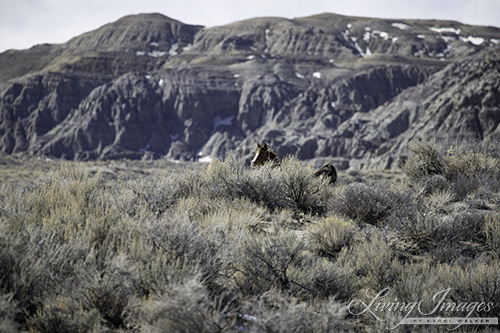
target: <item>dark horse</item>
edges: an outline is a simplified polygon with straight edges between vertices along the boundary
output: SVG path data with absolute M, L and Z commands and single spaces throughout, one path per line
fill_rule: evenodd
M 251 166 L 260 166 L 264 164 L 269 161 L 278 166 L 280 163 L 278 156 L 269 146 L 266 142 L 262 146 L 257 142 L 257 150 L 254 157 L 251 162 Z M 337 175 L 336 168 L 331 164 L 326 164 L 316 171 L 315 171 L 314 175 L 317 177 L 328 178 L 330 184 L 334 184 L 337 179 Z

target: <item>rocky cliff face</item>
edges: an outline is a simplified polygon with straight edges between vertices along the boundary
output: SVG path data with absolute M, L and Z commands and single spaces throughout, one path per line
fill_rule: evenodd
M 456 22 L 393 20 L 348 17 L 329 14 L 291 20 L 279 18 L 259 18 L 212 28 L 187 25 L 159 14 L 146 14 L 127 17 L 75 38 L 64 44 L 36 46 L 28 50 L 3 52 L 0 57 L 0 150 L 9 153 L 24 151 L 72 159 L 157 158 L 192 160 L 222 157 L 230 150 L 246 158 L 250 157 L 257 141 L 268 141 L 279 155 L 294 154 L 314 164 L 333 160 L 339 168 L 396 167 L 405 156 L 408 143 L 420 137 L 435 137 L 446 143 L 499 139 L 500 28 L 468 26 Z

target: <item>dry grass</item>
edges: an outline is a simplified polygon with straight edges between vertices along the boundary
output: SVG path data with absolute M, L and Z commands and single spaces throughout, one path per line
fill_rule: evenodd
M 445 302 L 487 302 L 489 311 L 475 311 L 474 316 L 500 317 L 499 243 L 498 188 L 494 190 L 481 178 L 483 174 L 495 175 L 488 159 L 485 168 L 462 167 L 440 155 L 445 167 L 443 174 L 427 171 L 408 181 L 396 181 L 389 185 L 383 173 L 371 172 L 382 182 L 350 182 L 362 177 L 362 173 L 340 173 L 346 177 L 339 185 L 331 186 L 312 176 L 312 170 L 292 157 L 284 160 L 282 168 L 250 168 L 234 157 L 206 165 L 190 164 L 180 165 L 164 161 L 124 161 L 84 163 L 39 160 L 25 156 L 4 156 L 0 197 L 0 331 L 66 332 L 70 331 L 227 332 L 313 332 L 386 330 L 388 323 L 397 323 L 403 313 L 379 310 L 378 314 L 389 321 L 383 323 L 370 314 L 354 315 L 360 304 L 348 308 L 354 300 L 367 301 L 366 295 L 389 288 L 392 300 L 429 302 L 436 293 L 449 288 Z M 396 330 L 425 331 L 428 327 L 407 326 Z M 446 177 L 451 164 L 457 176 Z M 462 316 L 463 311 L 439 315 Z M 419 165 L 418 157 L 414 155 L 414 165 Z M 434 165 L 427 155 L 426 165 Z

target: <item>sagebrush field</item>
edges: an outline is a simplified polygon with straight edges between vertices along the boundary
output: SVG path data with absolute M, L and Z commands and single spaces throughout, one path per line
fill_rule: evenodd
M 437 326 L 397 325 L 405 316 L 424 317 L 410 303 L 422 301 L 422 310 L 433 317 L 500 317 L 500 150 L 481 147 L 440 149 L 432 141 L 412 145 L 404 171 L 407 176 L 394 182 L 361 181 L 363 177 L 340 173 L 337 185 L 313 176 L 313 169 L 293 157 L 284 157 L 280 167 L 251 168 L 232 156 L 206 165 L 184 164 L 161 170 L 161 162 L 155 162 L 156 172 L 127 171 L 128 165 L 110 170 L 105 164 L 93 165 L 71 162 L 48 162 L 35 173 L 38 161 L 31 164 L 36 177 L 28 177 L 26 167 L 20 166 L 2 174 L 0 192 L 0 331 L 66 332 L 292 332 L 384 331 L 397 326 L 393 331 L 445 331 L 456 326 Z M 462 325 L 457 331 L 498 330 L 498 325 Z M 370 298 L 385 290 L 387 294 L 366 311 Z M 3 161 L 17 162 L 14 157 L 3 157 Z

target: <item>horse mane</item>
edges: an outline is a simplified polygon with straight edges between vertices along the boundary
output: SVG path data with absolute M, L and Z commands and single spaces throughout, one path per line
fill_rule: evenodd
M 269 147 L 268 151 L 269 153 L 269 160 L 273 161 L 274 162 L 280 163 L 280 161 L 278 155 L 272 150 L 273 149 Z
M 337 177 L 337 173 L 335 167 L 331 164 L 326 164 L 313 174 L 317 177 L 325 177 L 329 179 L 329 183 L 332 184 L 336 183 Z

